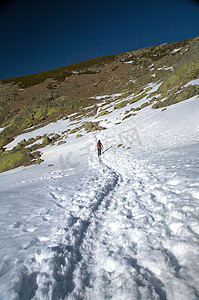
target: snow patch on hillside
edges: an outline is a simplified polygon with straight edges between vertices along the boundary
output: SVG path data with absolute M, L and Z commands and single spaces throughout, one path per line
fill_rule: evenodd
M 186 87 L 190 85 L 199 85 L 199 79 L 194 79 L 196 80 L 193 80 L 189 82 L 185 85 L 183 86 Z

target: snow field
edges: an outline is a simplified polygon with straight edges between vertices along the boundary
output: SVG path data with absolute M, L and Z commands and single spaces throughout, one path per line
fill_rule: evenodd
M 194 300 L 199 299 L 199 265 L 198 261 L 199 245 L 199 211 L 198 206 L 199 196 L 198 171 L 199 153 L 198 140 L 199 136 L 198 109 L 198 101 L 196 97 L 172 106 L 163 112 L 159 110 L 153 111 L 148 107 L 142 111 L 134 118 L 128 120 L 119 125 L 94 134 L 90 134 L 78 140 L 71 138 L 68 143 L 58 147 L 47 146 L 43 152 L 44 163 L 39 166 L 23 167 L 1 174 L 2 199 L 0 203 L 0 235 L 1 241 L 0 250 L 0 298 L 4 300 L 77 299 L 125 299 Z M 96 156 L 95 144 L 99 137 L 104 145 L 104 150 L 100 160 Z M 116 112 L 110 116 L 111 123 L 115 124 Z M 49 168 L 49 163 L 54 165 Z
M 167 185 L 164 180 L 158 177 L 162 174 L 162 169 L 158 170 L 158 174 L 154 174 L 152 169 L 145 165 L 146 161 L 140 164 L 134 160 L 132 165 L 132 156 L 128 163 L 128 169 L 120 167 L 126 165 L 121 163 L 125 156 L 124 152 L 119 158 L 120 163 L 115 165 L 120 168 L 119 183 L 110 194 L 105 197 L 109 204 L 108 208 L 101 215 L 101 206 L 96 215 L 95 222 L 88 227 L 81 252 L 83 258 L 75 271 L 75 288 L 67 299 L 179 299 L 193 299 L 198 293 L 196 288 L 198 283 L 197 276 L 198 266 L 191 266 L 197 259 L 198 247 L 197 242 L 189 245 L 191 238 L 192 242 L 194 237 L 188 231 L 184 238 L 185 222 L 184 201 L 176 210 L 176 204 L 180 198 L 172 192 L 172 186 Z M 194 225 L 197 214 L 185 220 Z M 108 162 L 115 164 L 116 159 L 111 160 L 111 156 L 107 153 Z M 181 255 L 187 257 L 181 262 Z M 130 181 L 129 171 L 133 175 Z M 113 172 L 118 179 L 118 173 Z M 180 231 L 175 230 L 182 227 Z M 198 204 L 195 203 L 195 210 Z

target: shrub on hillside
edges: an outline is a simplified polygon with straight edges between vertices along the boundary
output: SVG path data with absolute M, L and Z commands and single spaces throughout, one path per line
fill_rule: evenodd
M 52 139 L 51 139 L 47 136 L 46 135 L 43 139 L 42 143 L 43 145 L 47 145 L 52 142 Z
M 108 111 L 102 111 L 96 116 L 99 117 L 103 116 L 109 113 Z
M 3 172 L 23 165 L 26 166 L 32 164 L 30 163 L 35 163 L 35 160 L 40 160 L 40 152 L 32 154 L 28 153 L 30 152 L 26 150 L 22 150 L 18 149 L 19 150 L 15 150 L 7 151 L 3 152 L 0 156 L 0 172 Z
M 133 97 L 133 98 L 129 100 L 130 105 L 131 104 L 140 100 L 145 96 L 143 95 L 138 95 L 140 96 Z
M 143 88 L 142 88 L 138 90 L 134 93 L 134 96 L 136 96 L 142 92 L 143 90 Z
M 114 107 L 114 109 L 119 109 L 125 107 L 127 105 L 128 101 L 125 100 L 121 102 L 116 104 Z
M 143 103 L 140 107 L 140 109 L 142 109 L 150 105 L 150 103 L 148 102 Z
M 184 88 L 178 93 L 173 93 L 168 96 L 164 101 L 159 101 L 155 103 L 152 107 L 152 108 L 157 109 L 155 108 L 165 107 L 188 99 L 194 96 L 199 95 L 199 86 L 197 85 L 192 85 L 194 86 L 189 86 Z

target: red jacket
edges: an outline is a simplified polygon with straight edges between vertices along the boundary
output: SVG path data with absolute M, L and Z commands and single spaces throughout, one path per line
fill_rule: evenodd
M 103 146 L 101 142 L 98 142 L 97 145 L 98 150 L 99 149 L 103 148 Z

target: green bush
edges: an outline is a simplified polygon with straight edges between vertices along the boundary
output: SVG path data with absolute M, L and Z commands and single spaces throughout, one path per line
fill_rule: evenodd
M 196 43 L 191 46 L 189 50 L 189 51 L 184 53 L 177 62 L 175 66 L 175 70 L 170 74 L 168 76 L 164 81 L 160 87 L 159 90 L 160 92 L 164 92 L 176 86 L 182 86 L 188 82 L 193 79 L 198 78 L 199 74 L 199 58 L 198 43 Z
M 47 117 L 48 117 L 57 113 L 58 113 L 60 108 L 58 106 L 57 108 L 53 107 L 51 108 L 49 108 L 47 112 Z
M 139 111 L 140 109 L 140 107 L 136 107 L 135 109 L 134 107 L 134 111 Z
M 126 91 L 128 92 L 124 92 L 122 95 L 123 98 L 131 94 L 130 91 Z
M 27 154 L 29 153 L 18 151 L 6 151 L 2 153 L 0 157 L 0 172 L 3 172 L 8 170 L 13 169 L 29 162 L 30 162 L 30 156 Z
M 35 141 L 39 140 L 40 138 L 41 140 L 41 136 L 36 136 L 34 140 Z
M 109 113 L 108 111 L 102 111 L 96 116 L 99 117 L 103 116 Z
M 163 102 L 159 101 L 158 101 L 152 105 L 153 110 L 154 109 L 157 109 L 163 107 L 164 106 Z
M 0 156 L 4 151 L 5 153 L 5 148 L 1 147 L 0 150 Z
M 43 138 L 42 144 L 48 145 L 48 144 L 52 142 L 52 138 L 51 140 L 50 138 L 46 136 L 46 137 Z
M 114 107 L 114 109 L 119 109 L 125 107 L 127 105 L 128 101 L 124 100 L 126 101 L 123 101 L 119 103 L 117 103 Z
M 72 134 L 78 132 L 80 128 L 77 127 L 77 128 L 72 129 L 70 132 L 70 134 Z
M 53 141 L 55 141 L 59 139 L 60 139 L 61 136 L 58 134 L 54 134 L 52 138 Z
M 146 89 L 145 90 L 146 93 L 152 89 L 152 87 L 149 87 Z
M 125 116 L 122 118 L 122 122 L 123 121 L 128 118 L 132 116 L 135 116 L 137 114 L 129 114 Z
M 189 86 L 185 88 L 184 88 L 178 93 L 170 93 L 168 97 L 168 98 L 161 102 L 161 101 L 156 102 L 152 107 L 152 108 L 157 109 L 155 108 L 165 107 L 188 99 L 196 95 L 199 95 L 199 86 L 195 85 L 196 86 Z
M 57 144 L 58 146 L 66 143 L 66 141 L 59 141 Z
M 140 100 L 144 97 L 144 95 L 140 95 L 136 97 L 134 97 L 130 100 L 129 101 L 130 105 L 131 104 Z
M 29 144 L 30 144 L 34 143 L 35 139 L 33 138 L 29 138 L 27 142 Z
M 148 102 L 143 103 L 140 107 L 140 109 L 142 109 L 150 105 L 150 103 Z
M 24 139 L 22 140 L 17 144 L 21 147 L 22 147 L 26 145 L 27 143 L 28 142 Z
M 136 96 L 142 92 L 143 90 L 143 88 L 138 90 L 134 93 L 134 96 Z
M 0 135 L 0 148 L 1 148 L 7 144 L 8 144 L 9 140 L 8 137 L 6 137 L 2 132 Z
M 84 127 L 86 131 L 89 127 L 90 125 L 90 123 L 89 122 L 84 122 Z

